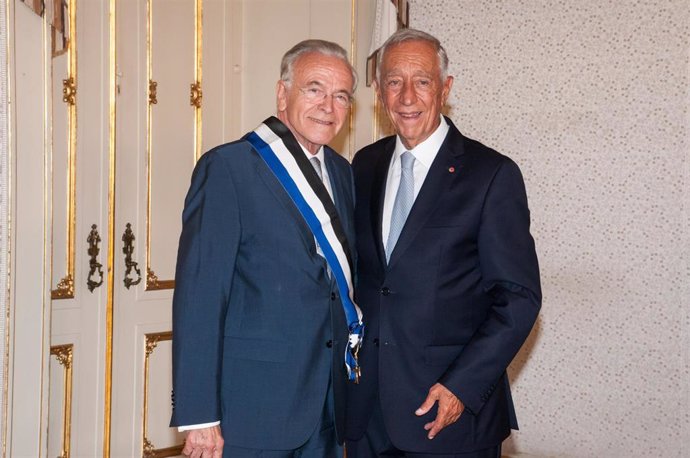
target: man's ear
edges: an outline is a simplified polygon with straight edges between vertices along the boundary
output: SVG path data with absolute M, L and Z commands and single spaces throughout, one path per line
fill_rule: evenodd
M 283 80 L 279 80 L 276 85 L 276 101 L 277 111 L 280 112 L 287 110 L 287 89 Z
M 448 76 L 443 84 L 442 93 L 442 101 L 443 105 L 445 105 L 447 101 L 449 95 L 454 81 L 454 79 L 452 76 Z

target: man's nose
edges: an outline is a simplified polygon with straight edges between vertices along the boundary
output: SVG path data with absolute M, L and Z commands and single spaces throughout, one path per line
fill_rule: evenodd
M 416 100 L 417 96 L 412 82 L 404 82 L 400 94 L 400 98 L 401 102 L 405 105 L 409 105 L 413 104 Z
M 319 105 L 321 109 L 327 113 L 329 113 L 333 111 L 334 107 L 334 100 L 332 95 L 326 94 L 322 101 L 321 101 Z

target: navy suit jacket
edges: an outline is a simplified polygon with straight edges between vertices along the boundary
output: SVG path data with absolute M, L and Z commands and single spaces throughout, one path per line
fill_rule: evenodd
M 337 433 L 343 439 L 345 383 L 344 354 L 347 338 L 347 328 L 337 288 L 327 273 L 325 259 L 317 254 L 314 238 L 295 205 L 267 166 L 245 139 L 212 149 L 200 159 L 194 171 L 183 214 L 183 227 L 179 245 L 173 306 L 173 410 L 171 426 L 198 424 L 220 420 L 225 443 L 247 448 L 292 449 L 299 447 L 310 437 L 321 417 L 330 378 L 333 383 Z M 337 210 L 350 245 L 354 247 L 354 198 L 352 173 L 348 162 L 326 146 L 325 160 Z
M 424 453 L 459 453 L 498 445 L 517 425 L 505 370 L 529 334 L 540 308 L 541 297 L 538 267 L 533 240 L 529 232 L 529 214 L 523 180 L 517 165 L 508 158 L 464 136 L 448 119 L 450 129 L 426 177 L 387 266 L 381 232 L 383 203 L 389 165 L 395 146 L 395 137 L 385 138 L 359 151 L 353 162 L 356 192 L 356 230 L 358 257 L 357 301 L 366 319 L 367 330 L 360 358 L 362 369 L 361 383 L 348 389 L 347 439 L 360 439 L 369 421 L 373 405 L 380 401 L 386 427 L 393 444 L 401 450 Z M 445 428 L 431 441 L 422 426 L 436 417 L 436 408 L 421 418 L 414 413 L 426 398 L 429 388 L 438 381 L 461 399 L 466 409 L 457 422 Z

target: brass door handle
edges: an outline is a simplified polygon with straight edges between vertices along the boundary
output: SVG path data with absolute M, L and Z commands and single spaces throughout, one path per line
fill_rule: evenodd
M 123 233 L 122 240 L 124 243 L 122 251 L 125 255 L 125 263 L 126 269 L 123 282 L 127 289 L 134 285 L 138 285 L 142 279 L 140 270 L 138 267 L 138 263 L 132 260 L 132 255 L 134 251 L 134 243 L 135 237 L 133 232 L 131 229 L 131 224 L 127 222 L 125 232 Z M 133 269 L 138 278 L 135 280 L 129 276 L 131 275 Z
M 97 225 L 93 223 L 89 236 L 86 238 L 89 245 L 88 251 L 90 268 L 87 278 L 87 286 L 90 292 L 94 292 L 94 289 L 102 285 L 103 281 L 103 277 L 102 264 L 97 261 L 97 257 L 100 251 L 98 245 L 102 241 L 97 230 Z M 96 274 L 98 275 L 98 281 L 91 278 Z

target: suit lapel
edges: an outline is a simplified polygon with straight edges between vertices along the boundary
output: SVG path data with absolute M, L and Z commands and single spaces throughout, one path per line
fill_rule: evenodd
M 263 161 L 256 155 L 259 160 L 256 169 L 258 174 L 266 186 L 282 205 L 289 215 L 291 220 L 298 226 L 301 237 L 306 249 L 309 250 L 315 246 L 314 238 L 312 233 L 298 209 L 283 187 L 273 173 Z
M 371 195 L 372 197 L 370 210 L 371 212 L 370 216 L 375 243 L 381 265 L 385 268 L 386 264 L 385 248 L 382 236 L 382 223 L 384 202 L 388 172 L 395 146 L 395 137 L 391 137 L 391 140 L 385 145 L 383 153 L 379 155 L 378 160 L 375 165 L 374 176 Z
M 446 118 L 450 128 L 445 140 L 431 166 L 412 208 L 390 258 L 389 267 L 394 265 L 414 240 L 419 231 L 434 211 L 440 201 L 440 197 L 448 190 L 455 181 L 461 179 L 461 156 L 463 152 L 463 138 L 451 121 Z

